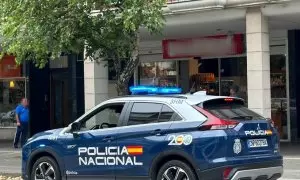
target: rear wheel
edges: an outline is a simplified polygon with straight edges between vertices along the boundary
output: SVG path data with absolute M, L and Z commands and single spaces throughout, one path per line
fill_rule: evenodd
M 164 164 L 159 171 L 156 180 L 197 180 L 197 179 L 193 170 L 189 165 L 181 161 L 176 160 L 172 160 Z
M 41 157 L 35 162 L 33 166 L 32 166 L 30 179 L 33 180 L 61 180 L 61 174 L 58 166 L 56 162 L 50 157 Z

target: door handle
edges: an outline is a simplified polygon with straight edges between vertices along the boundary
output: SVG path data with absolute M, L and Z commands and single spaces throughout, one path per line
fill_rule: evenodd
M 150 134 L 158 136 L 162 135 L 162 130 L 161 129 L 157 129 L 151 132 L 153 133 Z
M 103 142 L 104 141 L 110 142 L 114 140 L 114 138 L 110 136 L 103 138 Z

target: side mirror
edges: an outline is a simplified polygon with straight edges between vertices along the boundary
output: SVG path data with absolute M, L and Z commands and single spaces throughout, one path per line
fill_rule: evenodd
M 71 124 L 71 133 L 72 133 L 76 132 L 80 130 L 80 123 L 79 122 L 75 122 Z

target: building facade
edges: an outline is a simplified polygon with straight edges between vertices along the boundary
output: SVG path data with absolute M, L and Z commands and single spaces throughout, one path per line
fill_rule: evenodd
M 245 99 L 249 108 L 269 118 L 273 119 L 280 132 L 282 141 L 297 141 L 300 137 L 300 116 L 297 112 L 300 107 L 300 96 L 298 84 L 300 64 L 297 60 L 300 47 L 298 42 L 300 25 L 300 2 L 295 0 L 170 0 L 164 9 L 166 24 L 162 35 L 151 35 L 141 28 L 140 57 L 141 63 L 134 76 L 135 84 L 146 85 L 171 86 L 181 86 L 186 93 L 192 90 L 206 90 L 208 94 L 221 95 L 229 95 L 230 86 L 237 86 L 239 90 L 239 96 Z M 89 109 L 103 100 L 115 94 L 113 81 L 108 80 L 108 71 L 103 65 L 92 62 L 85 61 L 85 110 Z
M 33 63 L 28 62 L 21 65 L 17 65 L 13 56 L 6 56 L 0 60 L 0 140 L 13 140 L 16 126 L 15 114 L 14 112 L 16 107 L 24 97 L 28 98 L 30 102 L 30 135 L 32 135 L 45 130 L 64 127 L 75 120 L 84 113 L 84 93 L 83 60 L 83 56 L 73 55 L 66 55 L 57 60 L 50 61 L 48 65 L 42 69 L 37 68 Z
M 200 90 L 206 90 L 208 94 L 217 95 L 230 95 L 229 90 L 232 86 L 238 87 L 240 97 L 244 98 L 249 108 L 261 114 L 274 120 L 283 141 L 297 141 L 300 137 L 300 93 L 300 64 L 298 59 L 300 55 L 300 1 L 296 0 L 170 0 L 164 8 L 166 23 L 162 35 L 151 35 L 142 28 L 139 51 L 141 62 L 134 75 L 134 84 L 164 86 L 181 86 L 185 92 Z M 116 96 L 115 83 L 104 63 L 88 60 L 82 61 L 83 57 L 69 55 L 63 57 L 58 61 L 52 61 L 44 70 L 36 69 L 31 63 L 20 67 L 13 63 L 13 57 L 9 56 L 5 57 L 0 64 L 0 125 L 3 129 L 15 126 L 11 112 L 22 97 L 28 97 L 31 101 L 31 130 L 32 134 L 42 130 L 66 126 L 84 112 L 110 97 Z M 40 123 L 42 117 L 44 123 Z

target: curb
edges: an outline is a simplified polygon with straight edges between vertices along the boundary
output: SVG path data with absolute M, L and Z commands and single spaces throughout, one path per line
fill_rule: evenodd
M 21 173 L 4 173 L 0 172 L 0 176 L 4 176 L 15 177 L 21 177 Z

